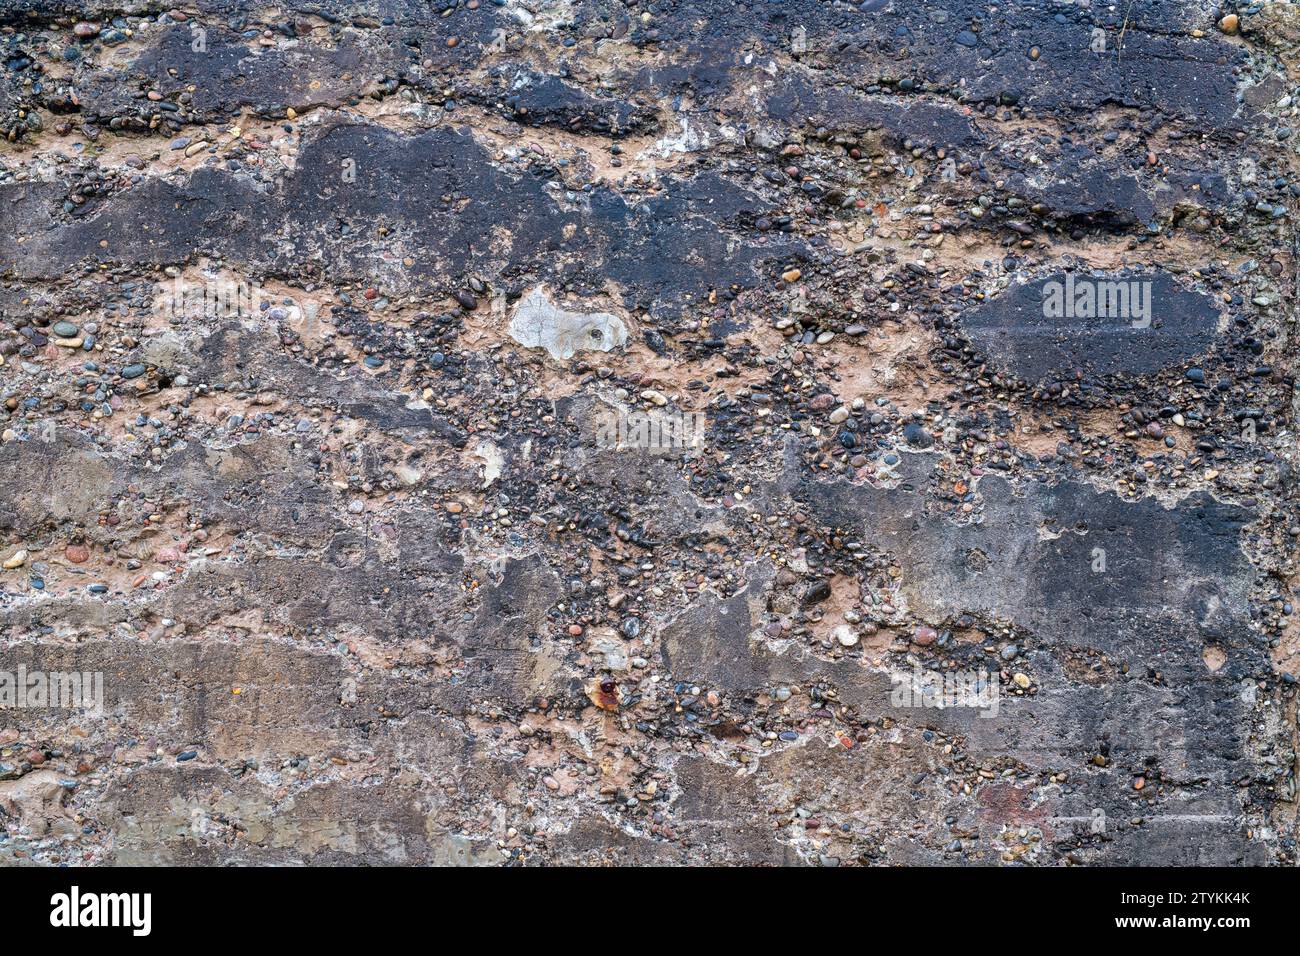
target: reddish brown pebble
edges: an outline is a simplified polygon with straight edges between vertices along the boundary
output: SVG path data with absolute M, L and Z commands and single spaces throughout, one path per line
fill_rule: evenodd
M 618 711 L 619 701 L 617 683 L 609 678 L 594 678 L 589 684 L 586 691 L 589 698 L 597 707 L 609 711 Z

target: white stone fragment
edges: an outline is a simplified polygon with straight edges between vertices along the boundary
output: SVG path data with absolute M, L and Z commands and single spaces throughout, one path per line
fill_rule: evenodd
M 557 361 L 567 360 L 579 351 L 588 350 L 608 351 L 626 345 L 629 332 L 624 322 L 616 316 L 606 313 L 585 313 L 569 311 L 553 303 L 542 286 L 538 286 L 519 302 L 509 323 L 508 332 L 517 343 L 530 348 L 544 348 Z

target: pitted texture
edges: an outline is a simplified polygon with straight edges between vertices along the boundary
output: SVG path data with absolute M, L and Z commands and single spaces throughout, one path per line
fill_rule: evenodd
M 1111 7 L 959 0 L 502 0 L 158 4 L 0 0 L 0 862 L 7 864 L 1292 864 L 1296 863 L 1296 380 L 1297 10 L 1288 3 L 1245 8 L 1229 34 L 1216 4 L 1168 0 Z M 100 673 L 103 709 L 18 706 L 3 677 Z

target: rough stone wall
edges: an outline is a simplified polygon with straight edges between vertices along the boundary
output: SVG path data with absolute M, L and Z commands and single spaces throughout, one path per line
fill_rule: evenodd
M 1296 361 L 1294 216 L 1300 11 L 1286 3 L 903 0 L 292 0 L 284 4 L 0 1 L 0 674 L 101 674 L 103 710 L 0 697 L 0 863 L 1284 864 L 1296 861 Z M 1109 298 L 1052 314 L 1053 281 Z

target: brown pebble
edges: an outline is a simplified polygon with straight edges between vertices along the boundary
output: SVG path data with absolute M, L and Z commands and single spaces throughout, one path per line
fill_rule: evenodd
M 619 707 L 619 695 L 617 683 L 608 677 L 596 677 L 591 680 L 586 689 L 587 697 L 599 708 L 609 711 L 617 711 Z

